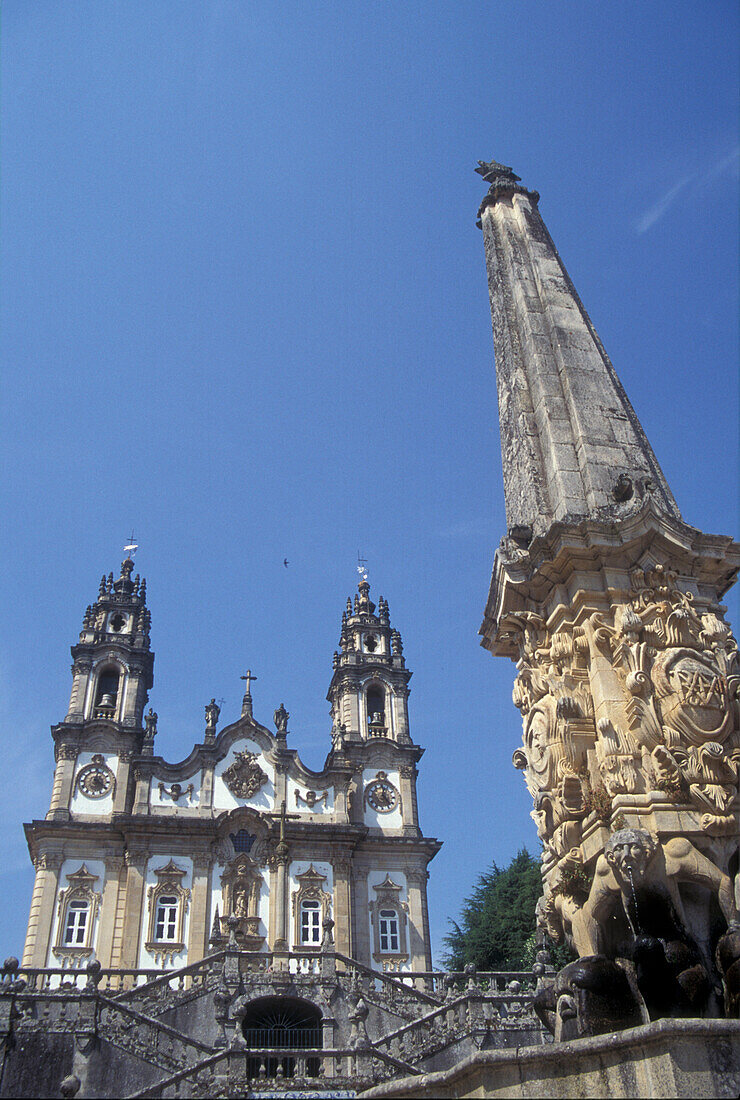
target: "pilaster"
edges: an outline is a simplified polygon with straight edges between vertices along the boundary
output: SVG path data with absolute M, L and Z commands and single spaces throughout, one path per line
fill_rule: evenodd
M 424 870 L 406 872 L 408 891 L 409 917 L 409 941 L 410 965 L 412 969 L 432 970 L 426 890 L 428 873 Z
M 151 781 L 151 777 L 149 769 L 135 768 L 133 773 L 134 787 L 134 803 L 133 812 L 135 815 L 146 814 L 149 812 L 149 804 Z
M 352 909 L 352 892 L 351 881 L 352 867 L 350 859 L 338 859 L 333 862 L 334 890 L 334 918 L 335 922 L 334 933 L 337 952 L 353 957 L 352 929 L 353 914 Z
M 55 912 L 59 873 L 64 858 L 62 851 L 47 851 L 38 855 L 35 860 L 36 873 L 23 958 L 23 965 L 33 967 L 46 967 Z
M 129 785 L 129 777 L 133 755 L 132 751 L 124 750 L 119 753 L 116 780 L 116 785 L 113 812 L 122 814 L 127 812 Z
M 77 659 L 72 667 L 73 683 L 67 717 L 67 721 L 82 720 L 85 714 L 85 707 L 92 665 L 90 661 Z
M 417 770 L 414 765 L 401 765 L 399 769 L 401 802 L 404 831 L 413 835 L 418 835 L 418 808 L 416 794 L 416 780 Z
M 213 808 L 215 765 L 211 759 L 204 763 L 202 774 L 202 779 L 199 806 L 199 816 L 208 817 L 212 816 Z
M 374 966 L 371 956 L 372 950 L 370 942 L 369 923 L 368 873 L 367 866 L 359 866 L 353 861 L 352 870 L 351 925 L 352 933 L 352 943 L 354 950 L 353 957 L 365 965 Z
M 62 743 L 57 747 L 54 779 L 49 811 L 46 816 L 47 820 L 69 820 L 70 814 L 69 806 L 71 801 L 73 780 L 78 750 L 76 746 Z
M 125 855 L 126 868 L 125 897 L 120 961 L 118 965 L 124 968 L 136 968 L 138 964 L 143 912 L 146 868 L 149 854 L 145 848 L 128 848 Z
M 205 854 L 193 854 L 193 879 L 187 960 L 189 964 L 200 961 L 204 956 L 210 931 L 210 885 L 212 862 Z
M 119 854 L 111 854 L 104 857 L 105 869 L 105 882 L 103 890 L 97 941 L 97 958 L 103 968 L 112 967 L 114 936 L 119 896 L 121 870 L 124 866 L 124 857 Z

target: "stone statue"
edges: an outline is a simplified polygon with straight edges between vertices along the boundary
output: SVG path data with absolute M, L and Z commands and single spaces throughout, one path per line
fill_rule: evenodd
M 581 957 L 633 960 L 638 987 L 652 1018 L 681 1014 L 701 1015 L 707 1007 L 711 989 L 712 964 L 693 937 L 679 888 L 681 883 L 713 891 L 731 932 L 740 931 L 731 880 L 685 838 L 676 837 L 661 843 L 644 830 L 626 828 L 611 834 L 598 861 L 588 897 L 581 906 L 572 899 L 554 905 L 565 925 L 570 924 L 570 939 Z
M 248 916 L 247 893 L 246 887 L 240 883 L 235 890 L 234 899 L 234 916 L 241 918 Z
M 274 711 L 274 721 L 277 731 L 278 736 L 286 737 L 287 733 L 287 725 L 289 717 L 289 713 L 285 708 L 283 703 Z

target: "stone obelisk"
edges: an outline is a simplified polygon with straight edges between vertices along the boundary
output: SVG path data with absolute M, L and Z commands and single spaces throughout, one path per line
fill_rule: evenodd
M 737 920 L 740 738 L 737 648 L 720 603 L 740 567 L 740 545 L 728 537 L 705 534 L 685 523 L 646 437 L 539 213 L 538 199 L 506 165 L 481 162 L 478 170 L 490 187 L 478 213 L 484 237 L 493 326 L 508 531 L 498 548 L 481 632 L 484 646 L 517 662 L 514 702 L 523 715 L 524 743 L 513 755 L 534 800 L 533 814 L 544 849 L 540 926 L 556 939 L 566 938 L 579 955 L 632 960 L 649 1014 L 730 1012 L 740 991 Z M 714 993 L 724 979 L 724 1008 Z M 668 1008 L 655 1006 L 667 988 Z

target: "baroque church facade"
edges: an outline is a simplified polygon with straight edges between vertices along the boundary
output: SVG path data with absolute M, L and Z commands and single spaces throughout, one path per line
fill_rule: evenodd
M 332 717 L 331 746 L 322 771 L 309 770 L 288 743 L 288 714 L 282 704 L 274 713 L 274 731 L 256 721 L 248 671 L 240 718 L 218 731 L 219 708 L 213 699 L 205 709 L 205 736 L 180 763 L 171 764 L 156 754 L 157 715 L 147 705 L 154 667 L 145 581 L 133 575 L 133 560 L 125 559 L 119 577 L 103 576 L 96 602 L 86 610 L 79 640 L 72 648 L 72 689 L 67 717 L 52 729 L 56 764 L 50 807 L 45 817 L 26 826 L 29 851 L 37 869 L 22 965 L 78 971 L 96 960 L 103 968 L 146 970 L 186 967 L 231 944 L 248 953 L 286 952 L 316 954 L 327 940 L 348 957 L 384 971 L 431 970 L 426 867 L 441 845 L 419 829 L 416 793 L 417 764 L 424 750 L 411 739 L 408 716 L 409 678 L 400 633 L 391 627 L 387 601 L 371 602 L 366 578 L 342 615 L 341 635 L 328 694 Z

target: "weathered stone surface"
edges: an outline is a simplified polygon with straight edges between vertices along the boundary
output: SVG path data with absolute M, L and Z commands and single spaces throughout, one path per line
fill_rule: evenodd
M 268 967 L 260 954 L 222 950 L 193 966 L 136 984 L 104 994 L 70 981 L 62 990 L 48 973 L 20 970 L 21 978 L 0 987 L 0 1036 L 6 1044 L 0 1096 L 59 1096 L 62 1079 L 73 1075 L 80 1083 L 78 1096 L 155 1096 L 176 1094 L 186 1098 L 243 1095 L 256 1085 L 288 1095 L 315 1092 L 321 1066 L 324 1090 L 361 1090 L 394 1076 L 452 1066 L 474 1051 L 549 1041 L 532 1009 L 535 982 L 542 968 L 528 975 L 474 974 L 446 975 L 404 975 L 404 982 L 335 954 L 330 943 L 318 961 L 285 953 L 285 970 L 272 955 Z M 317 1030 L 311 1043 L 290 1043 L 279 1053 L 274 1031 L 265 1025 L 257 1043 L 254 1020 L 265 1003 L 282 1014 L 293 1007 L 314 1014 Z
M 473 1054 L 449 1070 L 402 1079 L 374 1087 L 362 1095 L 371 1100 L 383 1098 L 460 1098 L 464 1097 L 511 1098 L 561 1097 L 625 1098 L 640 1096 L 661 1097 L 702 1097 L 735 1098 L 740 1090 L 740 1022 L 712 1020 L 664 1020 L 617 1033 L 541 1047 Z
M 499 176 L 481 211 L 493 324 L 507 521 L 509 527 L 530 526 L 535 534 L 545 532 L 552 523 L 586 516 L 617 519 L 649 490 L 668 514 L 680 519 L 679 510 L 642 428 L 538 211 L 537 195 Z M 615 487 L 620 477 L 630 479 L 631 492 L 625 501 L 615 498 Z
M 630 981 L 634 1004 L 615 1014 L 625 1027 L 634 1017 L 713 1016 L 736 1011 L 740 966 L 737 851 L 740 834 L 740 724 L 738 648 L 720 600 L 739 572 L 740 546 L 731 539 L 702 533 L 684 523 L 660 468 L 539 214 L 537 195 L 524 189 L 510 169 L 493 164 L 480 167 L 492 187 L 481 208 L 493 321 L 508 532 L 499 546 L 481 634 L 486 647 L 517 662 L 514 702 L 523 716 L 523 744 L 512 757 L 534 799 L 533 815 L 543 847 L 544 896 L 539 908 L 539 933 L 563 941 L 606 973 L 612 960 Z M 543 1013 L 557 1036 L 593 1034 L 610 1013 L 590 992 L 554 985 L 542 994 Z

